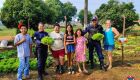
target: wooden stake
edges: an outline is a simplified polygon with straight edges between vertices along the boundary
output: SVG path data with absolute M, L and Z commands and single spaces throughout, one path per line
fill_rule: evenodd
M 126 22 L 125 21 L 126 17 L 124 15 L 123 17 L 123 39 L 125 36 L 125 24 Z M 123 42 L 121 46 L 122 48 L 122 66 L 124 63 L 124 44 Z

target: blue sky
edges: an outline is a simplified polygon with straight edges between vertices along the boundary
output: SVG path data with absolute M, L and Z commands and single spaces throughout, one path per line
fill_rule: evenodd
M 88 0 L 89 2 L 89 6 L 88 7 L 91 12 L 94 13 L 96 9 L 98 9 L 102 3 L 107 3 L 108 0 Z M 65 2 L 70 1 L 72 4 L 73 2 L 73 5 L 77 7 L 78 11 L 78 12 L 82 9 L 84 8 L 84 0 L 59 0 L 61 1 L 65 3 Z M 134 4 L 136 11 L 136 12 L 140 14 L 140 0 L 120 0 L 118 1 L 123 1 L 127 2 L 132 1 Z M 5 0 L 0 0 L 0 9 L 2 7 Z

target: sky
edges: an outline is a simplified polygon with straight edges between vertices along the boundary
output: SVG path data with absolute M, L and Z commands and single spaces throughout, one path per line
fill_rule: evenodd
M 93 14 L 96 10 L 97 9 L 98 9 L 102 3 L 107 3 L 108 0 L 88 0 L 89 2 L 88 1 L 89 7 L 88 5 L 89 12 L 90 10 Z M 68 1 L 71 2 L 75 7 L 76 5 L 76 7 L 79 13 L 80 10 L 84 8 L 84 0 L 59 0 L 64 3 Z M 118 0 L 121 1 L 128 2 L 132 1 L 134 4 L 136 11 L 136 12 L 140 14 L 140 0 Z M 2 7 L 5 0 L 0 0 L 0 9 Z
M 89 1 L 88 4 L 88 8 L 93 14 L 96 10 L 97 9 L 102 5 L 100 4 L 106 3 L 109 1 L 107 0 L 87 0 Z M 77 7 L 78 11 L 78 12 L 82 9 L 84 8 L 84 0 L 60 0 L 63 2 L 67 2 L 68 1 L 72 3 L 73 3 L 73 5 Z M 131 2 L 129 1 L 133 2 L 135 7 L 133 7 L 137 10 L 135 11 L 140 14 L 140 0 L 118 0 L 120 1 L 127 2 Z

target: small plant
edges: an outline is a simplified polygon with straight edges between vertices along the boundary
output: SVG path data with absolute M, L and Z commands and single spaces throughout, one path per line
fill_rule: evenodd
M 45 38 L 41 39 L 41 43 L 47 45 L 52 45 L 54 41 L 52 38 L 47 36 L 48 37 L 43 37 Z

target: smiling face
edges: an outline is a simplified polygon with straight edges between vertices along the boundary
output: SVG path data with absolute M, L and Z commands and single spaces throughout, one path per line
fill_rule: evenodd
M 78 30 L 76 34 L 77 34 L 78 37 L 82 35 L 80 34 L 82 34 L 80 30 Z
M 22 34 L 26 34 L 27 33 L 27 29 L 26 26 L 21 26 L 20 30 Z
M 44 28 L 44 24 L 40 24 L 38 25 L 38 29 L 41 33 L 41 31 L 44 31 L 45 27 Z
M 108 20 L 106 22 L 106 28 L 110 28 L 111 26 L 111 22 L 112 21 Z
M 72 30 L 71 26 L 68 26 L 67 29 L 68 33 L 69 32 Z
M 60 31 L 60 27 L 58 26 L 54 26 L 54 31 L 57 33 L 61 32 Z
M 93 26 L 96 26 L 98 22 L 97 20 L 93 20 L 92 23 Z

